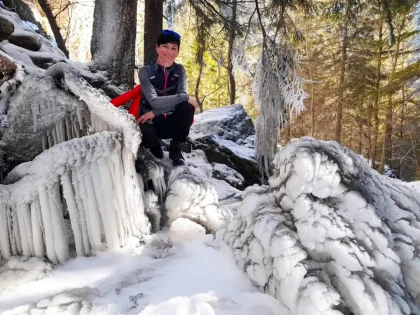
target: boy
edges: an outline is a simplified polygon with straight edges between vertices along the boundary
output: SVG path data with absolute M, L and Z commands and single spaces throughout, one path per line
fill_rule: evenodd
M 181 36 L 176 32 L 168 30 L 163 30 L 157 40 L 156 50 L 158 54 L 158 58 L 156 63 L 142 67 L 139 71 L 139 77 L 142 93 L 140 117 L 137 119 L 142 133 L 142 145 L 150 150 L 153 155 L 158 158 L 163 158 L 163 152 L 158 139 L 171 139 L 169 151 L 169 156 L 172 160 L 174 166 L 183 165 L 185 160 L 181 152 L 181 146 L 186 140 L 193 121 L 194 111 L 197 106 L 197 102 L 195 98 L 188 95 L 188 86 L 186 74 L 184 67 L 180 64 L 174 63 L 179 53 Z

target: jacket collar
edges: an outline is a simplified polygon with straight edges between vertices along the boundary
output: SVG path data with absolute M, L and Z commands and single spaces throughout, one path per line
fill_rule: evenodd
M 159 68 L 163 70 L 163 66 L 159 65 L 157 61 L 154 63 L 155 71 L 159 69 Z M 172 71 L 175 67 L 176 63 L 174 62 L 171 66 L 166 68 L 167 71 Z

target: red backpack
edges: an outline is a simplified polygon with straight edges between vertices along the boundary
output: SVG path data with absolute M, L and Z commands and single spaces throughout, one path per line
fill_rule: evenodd
M 127 103 L 131 100 L 132 100 L 132 102 L 128 110 L 128 113 L 133 115 L 137 121 L 138 117 L 139 118 L 140 109 L 140 105 L 142 94 L 142 90 L 140 85 L 137 85 L 135 88 L 125 93 L 124 93 L 110 101 L 115 107 L 119 107 Z

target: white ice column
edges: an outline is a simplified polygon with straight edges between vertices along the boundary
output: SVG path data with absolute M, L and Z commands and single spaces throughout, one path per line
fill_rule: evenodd
M 10 248 L 9 234 L 8 219 L 8 209 L 6 204 L 4 203 L 0 203 L 0 259 L 6 259 L 10 258 L 12 254 Z
M 45 255 L 44 246 L 45 238 L 43 235 L 43 231 L 42 218 L 40 204 L 39 199 L 35 199 L 32 203 L 30 207 L 31 215 L 32 231 L 34 248 L 34 252 L 35 256 L 39 257 L 43 257 Z
M 42 216 L 42 220 L 44 228 L 45 236 L 45 243 L 47 255 L 50 261 L 54 263 L 58 263 L 58 259 L 54 247 L 54 241 L 53 222 L 51 214 L 49 199 L 48 193 L 46 187 L 41 187 L 39 191 L 39 198 Z
M 82 226 L 80 218 L 80 215 L 70 178 L 68 173 L 66 173 L 61 176 L 61 183 L 63 190 L 64 197 L 66 201 L 68 209 L 75 241 L 77 256 L 84 256 L 85 254 L 84 246 L 83 241 Z
M 90 241 L 87 221 L 86 216 L 86 209 L 83 202 L 79 184 L 78 176 L 79 168 L 74 168 L 71 173 L 72 181 L 72 186 L 74 190 L 75 194 L 75 200 L 79 213 L 80 227 L 82 236 L 84 252 L 87 256 L 91 254 L 91 245 Z

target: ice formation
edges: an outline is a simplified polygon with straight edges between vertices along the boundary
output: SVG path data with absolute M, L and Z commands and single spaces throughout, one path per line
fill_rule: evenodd
M 88 255 L 101 249 L 105 243 L 109 249 L 125 244 L 130 235 L 139 237 L 150 232 L 150 225 L 144 213 L 143 192 L 133 163 L 140 143 L 140 132 L 133 118 L 112 106 L 101 94 L 87 84 L 71 67 L 59 63 L 47 72 L 54 76 L 62 76 L 66 85 L 80 100 L 73 103 L 75 119 L 69 123 L 57 113 L 44 124 L 52 124 L 53 147 L 38 156 L 32 162 L 26 163 L 12 171 L 6 181 L 10 184 L 0 186 L 0 222 L 1 226 L 0 247 L 0 258 L 6 259 L 16 255 L 47 257 L 53 263 L 61 263 L 69 259 L 69 248 L 64 226 L 63 213 L 65 209 L 69 212 L 77 255 Z M 88 136 L 78 138 L 81 134 L 71 132 L 85 124 Z M 82 123 L 81 114 L 86 107 L 89 120 Z M 13 98 L 17 99 L 23 96 L 18 92 Z M 71 134 L 77 138 L 66 142 Z M 49 82 L 47 78 L 39 78 L 45 82 Z M 43 118 L 34 115 L 34 120 Z M 25 80 L 21 87 L 25 88 Z M 35 127 L 39 121 L 34 121 Z
M 182 239 L 186 240 L 194 239 L 196 236 L 210 232 L 214 233 L 227 224 L 230 217 L 230 212 L 218 205 L 218 198 L 216 190 L 204 176 L 198 176 L 191 171 L 188 167 L 178 167 L 173 170 L 169 177 L 168 190 L 167 196 L 165 202 L 171 232 L 177 235 Z
M 218 236 L 223 238 L 233 250 L 236 262 L 260 288 L 276 297 L 290 310 L 291 314 L 344 314 L 367 315 L 420 314 L 418 306 L 420 299 L 420 261 L 418 251 L 420 243 L 420 196 L 404 183 L 384 177 L 373 171 L 361 157 L 334 142 L 321 142 L 308 137 L 292 142 L 280 151 L 274 160 L 275 170 L 268 187 L 253 186 L 247 189 L 237 214 L 225 229 L 220 230 Z

